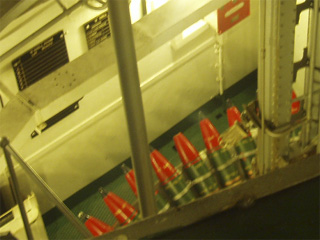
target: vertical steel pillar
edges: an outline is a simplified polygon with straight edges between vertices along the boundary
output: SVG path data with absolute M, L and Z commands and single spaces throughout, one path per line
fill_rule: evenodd
M 146 0 L 141 0 L 141 6 L 142 16 L 148 15 L 147 14 L 147 9 Z
M 306 111 L 308 122 L 303 128 L 302 134 L 302 138 L 303 146 L 310 144 L 314 137 L 320 134 L 319 128 L 320 102 L 320 94 L 319 92 L 320 88 L 319 84 L 315 84 L 315 80 L 320 78 L 320 74 L 319 70 L 316 70 L 315 67 L 319 67 L 320 61 L 320 43 L 319 45 L 320 37 L 319 38 L 320 33 L 319 26 L 320 28 L 319 5 L 320 0 L 314 0 L 313 7 L 310 11 L 310 19 L 308 37 L 308 50 L 309 66 L 306 70 L 305 79 L 305 85 L 304 94 L 306 97 L 304 107 Z
M 315 57 L 314 72 L 315 70 L 314 79 L 314 83 L 317 83 L 319 88 L 320 88 L 320 12 L 315 10 L 320 8 L 320 0 L 316 0 L 314 3 L 314 14 L 316 14 L 318 15 L 314 16 L 316 24 L 315 28 L 316 34 L 315 32 L 316 37 L 315 42 L 316 46 L 315 47 Z M 320 154 L 320 94 L 318 94 L 318 136 L 317 153 Z
M 293 62 L 294 40 L 296 13 L 296 0 L 260 0 L 260 47 L 258 69 L 259 73 L 258 78 L 258 97 L 262 114 L 262 118 L 263 126 L 259 133 L 258 142 L 258 148 L 259 152 L 258 161 L 258 166 L 261 174 L 265 173 L 277 167 L 282 158 L 288 155 L 289 136 L 285 135 L 279 138 L 274 138 L 266 134 L 264 121 L 267 121 L 275 127 L 283 126 L 290 123 L 291 115 L 291 100 L 293 76 Z
M 132 29 L 128 1 L 126 0 L 108 0 L 110 18 L 112 34 L 114 41 L 117 59 L 123 101 L 126 114 L 128 128 L 130 140 L 133 166 L 136 176 L 137 187 L 139 199 L 140 211 L 143 217 L 154 215 L 157 213 L 154 197 L 154 186 L 151 163 L 149 153 L 149 148 L 146 130 L 143 107 L 138 71 L 135 49 Z

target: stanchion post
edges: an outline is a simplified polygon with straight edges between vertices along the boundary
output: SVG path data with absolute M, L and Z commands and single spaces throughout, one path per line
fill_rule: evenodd
M 157 210 L 154 198 L 154 186 L 147 135 L 146 129 L 138 71 L 131 21 L 129 9 L 129 5 L 127 0 L 108 0 L 109 13 L 111 25 L 112 34 L 114 42 L 117 59 L 119 75 L 123 101 L 125 110 L 130 141 L 133 166 L 136 176 L 137 187 L 139 199 L 140 212 L 143 218 L 157 214 Z

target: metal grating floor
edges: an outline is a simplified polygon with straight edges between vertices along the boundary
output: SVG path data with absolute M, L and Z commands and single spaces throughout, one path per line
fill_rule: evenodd
M 216 126 L 217 130 L 221 133 L 228 128 L 228 123 L 225 108 L 225 100 L 229 97 L 241 112 L 243 109 L 242 104 L 246 104 L 256 98 L 256 72 L 253 72 L 234 86 L 227 90 L 223 97 L 217 97 L 211 100 L 165 133 L 160 137 L 150 144 L 156 148 L 175 165 L 181 164 L 178 154 L 174 148 L 172 137 L 180 131 L 188 138 L 199 151 L 205 148 L 202 138 L 199 125 L 198 112 L 201 110 L 212 122 Z M 131 203 L 135 202 L 136 198 L 126 181 L 119 165 L 112 173 L 108 173 L 102 178 L 91 184 L 77 193 L 65 202 L 68 207 L 77 215 L 81 211 L 98 218 L 110 225 L 114 224 L 116 220 L 105 205 L 98 191 L 98 187 L 102 186 L 108 191 L 112 191 L 124 199 Z M 64 216 L 57 212 L 56 208 L 43 215 L 49 239 L 81 239 L 82 237 L 72 225 Z M 125 161 L 130 165 L 130 159 Z

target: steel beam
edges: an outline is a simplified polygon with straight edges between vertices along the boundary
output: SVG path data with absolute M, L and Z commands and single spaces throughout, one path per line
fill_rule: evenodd
M 320 62 L 319 58 L 320 52 L 320 47 L 319 43 L 320 29 L 319 31 L 320 24 L 319 9 L 320 1 L 318 0 L 313 1 L 313 9 L 310 10 L 310 21 L 308 35 L 308 51 L 309 67 L 306 68 L 305 83 L 304 94 L 306 97 L 304 105 L 304 109 L 306 110 L 307 118 L 309 121 L 303 129 L 302 134 L 302 142 L 304 147 L 311 143 L 314 138 L 320 133 L 319 129 L 320 99 L 320 95 L 318 91 L 320 90 L 319 85 L 314 84 L 316 78 L 320 76 L 320 73 L 315 68 L 319 66 Z
M 260 47 L 258 71 L 259 71 L 258 82 L 258 97 L 262 114 L 262 120 L 263 126 L 259 133 L 258 142 L 259 155 L 258 162 L 260 173 L 263 174 L 278 167 L 280 163 L 289 153 L 289 135 L 287 134 L 280 138 L 276 139 L 266 134 L 264 122 L 267 121 L 276 128 L 285 126 L 290 124 L 291 114 L 291 102 L 293 71 L 293 57 L 295 28 L 296 10 L 296 0 L 264 0 L 260 2 Z
M 141 0 L 141 8 L 142 16 L 144 16 L 148 14 L 147 11 L 146 0 Z
M 35 111 L 30 112 L 29 115 L 22 120 L 14 116 L 17 112 L 15 108 L 26 108 L 19 111 L 34 109 L 43 110 L 50 107 L 50 111 L 61 110 L 61 105 L 68 105 L 85 95 L 105 82 L 105 78 L 113 78 L 116 74 L 115 59 L 114 48 L 111 39 L 106 39 L 104 42 L 77 58 L 48 75 L 41 80 L 24 90 L 18 93 L 16 99 L 12 101 L 11 106 L 7 105 L 0 113 L 0 132 L 10 139 L 14 139 L 22 128 L 31 118 Z M 140 60 L 167 42 L 171 40 L 185 29 L 202 18 L 214 11 L 228 2 L 230 0 L 220 0 L 216 1 L 208 0 L 171 0 L 160 8 L 150 14 L 145 16 L 137 22 L 133 24 L 133 29 L 137 55 L 137 59 Z M 34 35 L 38 35 L 48 27 L 45 26 L 9 51 L 0 56 L 1 59 L 6 59 L 15 51 L 34 38 Z M 82 5 L 82 2 L 78 2 L 51 22 L 48 24 L 51 26 L 64 16 Z M 53 85 L 54 79 L 57 79 L 67 87 L 62 88 Z M 104 79 L 95 76 L 99 73 L 107 69 L 107 75 Z M 41 113 L 44 117 L 52 117 L 43 115 L 49 111 L 42 111 Z M 20 127 L 11 128 L 14 125 Z M 63 103 L 59 101 L 63 98 Z
M 320 28 L 319 30 L 320 25 L 320 21 L 319 10 L 317 13 L 317 18 L 316 37 L 316 42 L 315 40 L 316 45 L 315 49 L 315 53 L 317 53 L 315 56 L 315 63 L 314 67 L 316 72 L 315 71 L 314 79 L 313 79 L 315 84 L 317 79 L 318 81 L 320 81 Z M 318 138 L 317 143 L 318 141 L 317 148 L 317 153 L 320 154 L 320 105 L 320 93 L 318 96 Z M 320 7 L 320 0 L 316 1 L 318 2 L 315 2 L 314 9 L 319 9 Z
M 142 100 L 135 48 L 128 1 L 126 0 L 109 0 L 108 2 L 112 34 L 116 52 L 119 75 L 123 101 L 126 115 L 130 141 L 132 162 L 135 173 L 139 200 L 139 207 L 142 217 L 146 217 L 154 215 L 157 213 L 154 195 L 154 184 L 151 163 L 149 153 L 149 148 Z

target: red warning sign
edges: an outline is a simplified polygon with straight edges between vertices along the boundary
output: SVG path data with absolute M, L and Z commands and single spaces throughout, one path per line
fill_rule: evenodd
M 219 9 L 218 10 L 218 15 L 217 13 L 218 19 L 218 33 L 221 34 L 223 33 L 241 21 L 245 18 L 250 15 L 250 0 L 233 0 L 228 3 Z

